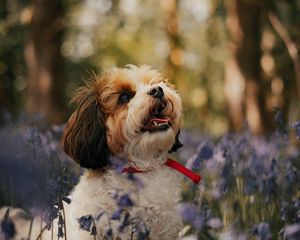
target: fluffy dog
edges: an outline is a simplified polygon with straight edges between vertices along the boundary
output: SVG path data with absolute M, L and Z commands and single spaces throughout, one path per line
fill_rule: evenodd
M 138 67 L 131 65 L 123 69 L 114 68 L 105 72 L 100 76 L 95 76 L 86 86 L 79 88 L 72 101 L 78 104 L 77 110 L 73 113 L 68 122 L 63 137 L 63 143 L 65 152 L 81 165 L 89 170 L 84 173 L 71 195 L 72 202 L 67 211 L 67 230 L 72 239 L 91 239 L 90 233 L 79 229 L 77 220 L 80 216 L 91 214 L 95 217 L 104 210 L 109 216 L 116 211 L 118 207 L 113 199 L 117 189 L 129 194 L 135 205 L 126 209 L 132 219 L 138 217 L 150 231 L 150 239 L 176 239 L 182 226 L 181 220 L 176 211 L 176 205 L 180 199 L 180 181 L 176 171 L 164 165 L 168 158 L 168 153 L 177 149 L 180 145 L 177 137 L 179 130 L 182 110 L 181 99 L 174 89 L 160 73 L 146 66 Z M 126 164 L 129 168 L 136 169 L 140 172 L 138 176 L 144 186 L 137 191 L 134 184 L 110 169 L 110 155 L 126 159 Z M 113 238 L 130 239 L 131 231 L 118 231 L 119 222 L 109 222 L 103 217 L 96 223 L 97 232 L 101 239 L 107 232 L 109 228 L 113 229 Z
M 93 239 L 90 233 L 79 228 L 78 219 L 83 216 L 92 216 L 97 233 L 97 239 L 104 239 L 108 234 L 111 239 L 137 239 L 139 230 L 143 232 L 147 238 L 154 240 L 173 240 L 178 238 L 182 225 L 181 219 L 176 210 L 177 204 L 180 200 L 180 174 L 169 166 L 168 154 L 178 149 L 181 145 L 178 139 L 182 109 L 181 99 L 175 90 L 161 74 L 147 66 L 138 67 L 131 65 L 123 69 L 115 68 L 105 72 L 100 76 L 94 75 L 89 83 L 77 90 L 72 101 L 78 105 L 77 109 L 71 116 L 66 126 L 63 136 L 63 146 L 66 153 L 83 167 L 87 169 L 82 176 L 70 196 L 71 201 L 70 205 L 65 204 L 65 222 L 68 239 L 75 240 Z M 121 174 L 113 169 L 111 159 L 115 157 L 123 159 L 124 169 Z M 143 186 L 139 187 L 136 181 L 131 181 L 126 177 L 128 172 L 138 172 L 133 176 L 139 179 Z M 123 204 L 120 212 L 120 195 L 128 204 Z M 50 234 L 46 230 L 42 239 L 47 239 Z M 120 216 L 111 218 L 117 212 Z M 120 229 L 120 221 L 124 228 Z

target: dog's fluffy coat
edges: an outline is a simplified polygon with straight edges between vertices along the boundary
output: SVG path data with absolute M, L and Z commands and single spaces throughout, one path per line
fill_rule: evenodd
M 79 229 L 78 218 L 90 214 L 95 217 L 105 210 L 107 216 L 101 217 L 99 221 L 95 222 L 97 229 L 97 239 L 102 239 L 108 229 L 112 226 L 114 239 L 130 239 L 131 233 L 131 226 L 122 232 L 118 231 L 119 221 L 111 221 L 110 227 L 107 217 L 117 210 L 118 206 L 113 198 L 118 193 L 128 193 L 133 201 L 135 206 L 126 209 L 131 218 L 139 217 L 150 231 L 150 240 L 177 239 L 182 225 L 181 220 L 176 211 L 176 206 L 180 199 L 180 178 L 177 172 L 164 165 L 168 157 L 168 152 L 176 150 L 182 109 L 180 96 L 161 74 L 147 66 L 138 67 L 131 65 L 125 68 L 114 68 L 103 73 L 99 76 L 94 75 L 89 83 L 78 89 L 72 101 L 79 106 L 70 118 L 66 126 L 63 137 L 63 146 L 66 153 L 83 167 L 87 169 L 69 197 L 72 201 L 70 205 L 65 205 L 66 211 L 66 223 L 68 239 L 92 239 L 91 233 Z M 136 175 L 144 185 L 139 189 L 134 182 L 130 181 L 124 176 L 111 169 L 110 156 L 121 157 L 126 165 L 144 171 Z

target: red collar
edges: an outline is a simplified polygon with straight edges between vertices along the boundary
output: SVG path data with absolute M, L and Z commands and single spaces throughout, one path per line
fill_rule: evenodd
M 189 169 L 183 166 L 183 165 L 172 159 L 167 159 L 167 160 L 164 165 L 165 165 L 178 171 L 179 172 L 180 172 L 189 178 L 195 183 L 197 184 L 200 182 L 201 178 L 201 176 L 195 173 Z M 143 171 L 133 167 L 129 167 L 123 169 L 122 173 L 139 173 L 146 172 L 148 171 Z

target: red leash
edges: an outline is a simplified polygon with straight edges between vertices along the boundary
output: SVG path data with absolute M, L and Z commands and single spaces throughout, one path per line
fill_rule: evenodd
M 165 165 L 178 171 L 185 175 L 186 177 L 190 178 L 193 182 L 197 184 L 200 182 L 201 178 L 201 176 L 195 173 L 181 164 L 176 161 L 172 159 L 167 159 L 167 162 L 166 160 Z M 123 169 L 122 173 L 139 173 L 146 172 L 148 171 L 143 171 L 133 167 L 129 167 Z

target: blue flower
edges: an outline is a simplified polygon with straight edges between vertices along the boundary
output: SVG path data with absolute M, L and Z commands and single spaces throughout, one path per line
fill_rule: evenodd
M 180 208 L 180 212 L 182 217 L 185 222 L 194 222 L 197 217 L 198 210 L 198 206 L 196 204 L 192 203 L 183 203 Z
M 250 173 L 250 172 L 246 170 L 245 174 L 244 175 L 244 181 L 245 179 L 244 187 L 244 193 L 247 195 L 249 195 L 253 193 L 254 192 L 257 185 L 255 179 Z
M 280 108 L 276 107 L 274 107 L 275 112 L 274 119 L 277 126 L 277 131 L 282 135 L 287 135 L 288 131 L 287 132 L 287 127 L 283 112 L 282 112 Z
M 257 225 L 254 225 L 253 229 L 252 230 L 254 235 L 258 236 L 260 240 L 269 240 L 273 239 L 270 237 L 272 237 L 270 232 L 269 225 L 267 222 L 262 222 Z
M 123 209 L 120 208 L 118 209 L 112 213 L 111 218 L 113 220 L 120 220 L 122 212 L 123 212 Z
M 292 125 L 292 129 L 293 127 L 296 131 L 296 135 L 298 140 L 300 141 L 300 121 L 298 121 Z
M 112 163 L 112 167 L 118 174 L 122 174 L 126 161 L 125 159 L 119 157 L 113 156 L 111 156 L 110 159 L 111 165 Z
M 134 203 L 133 202 L 129 196 L 128 194 L 125 194 L 121 196 L 118 200 L 117 205 L 122 208 L 129 207 L 133 207 Z
M 200 149 L 199 156 L 199 157 L 205 160 L 206 160 L 210 159 L 213 155 L 213 148 L 207 145 L 205 145 Z
M 3 219 L 1 222 L 1 230 L 4 235 L 5 239 L 11 239 L 15 237 L 16 231 L 14 223 L 10 217 L 9 216 L 9 210 L 11 209 L 7 209 Z
M 87 231 L 91 231 L 90 230 L 92 223 L 92 216 L 90 215 L 85 215 L 87 216 L 83 216 L 78 219 L 78 221 L 80 229 Z

